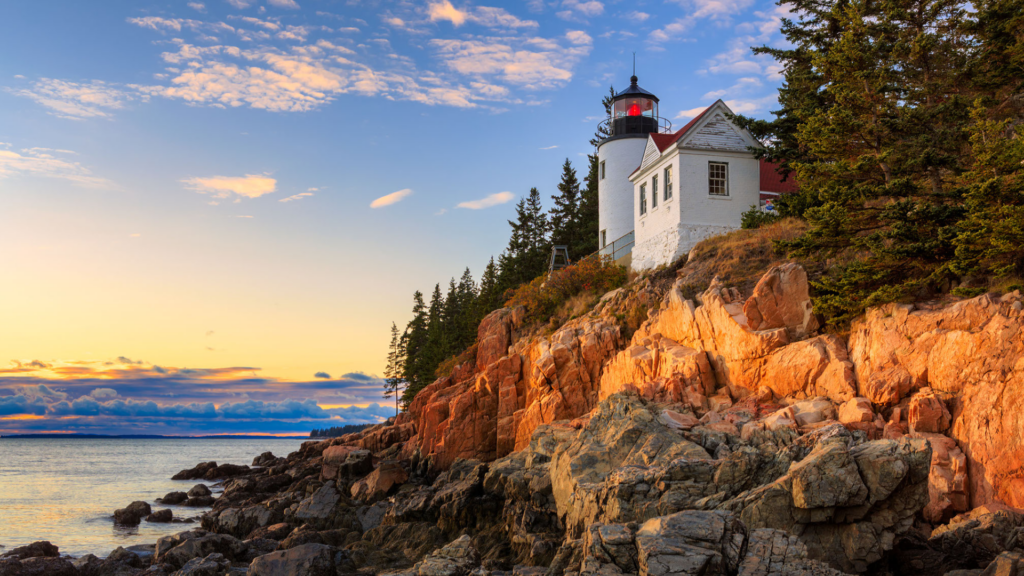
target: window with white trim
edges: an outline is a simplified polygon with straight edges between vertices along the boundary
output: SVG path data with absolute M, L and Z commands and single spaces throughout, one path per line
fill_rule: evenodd
M 664 169 L 664 200 L 667 201 L 672 198 L 672 166 L 670 165 Z
M 640 185 L 639 202 L 639 207 L 640 215 L 646 214 L 647 210 L 647 203 L 646 199 L 647 191 L 647 187 L 646 183 Z
M 654 175 L 652 178 L 652 191 L 651 191 L 652 209 L 657 208 L 658 204 L 658 176 Z
M 728 163 L 718 162 L 709 162 L 708 169 L 709 195 L 722 196 L 729 196 L 728 181 Z

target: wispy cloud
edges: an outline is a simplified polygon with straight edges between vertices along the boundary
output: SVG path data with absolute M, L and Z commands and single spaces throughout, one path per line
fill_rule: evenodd
M 538 149 L 540 150 L 548 150 L 557 149 L 558 147 L 557 145 L 551 145 L 553 146 L 542 147 Z
M 681 111 L 676 115 L 674 119 L 690 119 L 695 117 L 704 111 L 708 107 L 698 107 L 690 109 Z
M 47 148 L 29 148 L 16 151 L 5 149 L 0 149 L 0 179 L 19 176 L 35 176 L 62 179 L 84 187 L 99 188 L 107 188 L 114 187 L 113 183 L 104 178 L 93 175 L 90 170 L 78 162 L 64 158 L 75 153 L 67 150 L 55 150 Z
M 457 208 L 477 210 L 486 208 L 506 203 L 514 199 L 516 195 L 507 191 L 492 194 L 482 199 L 464 202 L 457 204 Z
M 206 8 L 205 4 L 201 2 L 192 1 L 187 3 L 187 6 L 199 12 L 204 13 L 206 12 Z
M 289 202 L 302 199 L 302 198 L 309 197 L 315 195 L 311 192 L 303 192 L 305 193 L 300 193 L 284 198 L 280 199 L 279 202 Z M 312 188 L 311 190 L 316 190 L 316 188 Z
M 495 7 L 467 7 L 463 9 L 458 9 L 448 0 L 442 0 L 430 3 L 427 8 L 427 15 L 431 22 L 447 21 L 452 23 L 455 27 L 459 27 L 468 22 L 491 28 L 535 28 L 540 25 L 534 20 L 521 20 L 504 9 Z
M 189 189 L 201 193 L 210 195 L 218 199 L 233 199 L 237 201 L 243 198 L 255 198 L 275 192 L 277 180 L 266 175 L 247 175 L 243 177 L 214 176 L 206 177 L 193 177 L 180 180 Z
M 412 194 L 413 190 L 407 188 L 380 197 L 371 202 L 370 207 L 373 208 L 379 208 L 397 203 L 406 197 Z
M 294 9 L 299 9 L 300 7 L 295 0 L 268 0 L 268 4 L 279 8 Z
M 78 120 L 89 118 L 110 118 L 112 110 L 122 109 L 127 102 L 139 96 L 98 80 L 83 83 L 43 78 L 32 83 L 30 88 L 8 90 L 13 94 L 31 99 L 50 110 L 51 114 L 59 117 Z

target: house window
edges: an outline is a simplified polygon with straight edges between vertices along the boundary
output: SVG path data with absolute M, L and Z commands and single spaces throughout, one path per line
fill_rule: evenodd
M 607 246 L 607 231 L 605 230 L 601 230 L 600 235 L 601 243 L 601 247 L 603 248 Z
M 646 214 L 647 210 L 646 193 L 647 195 L 647 187 L 646 183 L 640 185 L 640 194 L 639 205 L 640 215 Z
M 671 165 L 664 168 L 664 200 L 667 201 L 672 198 L 672 169 Z
M 709 162 L 708 175 L 709 173 L 709 194 L 719 196 L 729 196 L 728 185 L 728 164 L 720 162 Z
M 652 202 L 652 208 L 656 208 L 658 204 L 658 176 L 654 175 L 652 178 L 652 194 L 651 198 Z
M 605 179 L 605 161 L 601 161 L 600 166 L 600 179 Z

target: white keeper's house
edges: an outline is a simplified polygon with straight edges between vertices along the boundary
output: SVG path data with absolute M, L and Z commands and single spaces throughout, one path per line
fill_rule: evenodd
M 636 76 L 632 76 L 630 86 L 614 96 L 610 117 L 603 123 L 608 134 L 598 145 L 599 173 L 599 244 L 601 252 L 636 270 L 648 269 L 673 262 L 705 238 L 740 228 L 742 213 L 774 196 L 796 190 L 792 177 L 784 182 L 772 164 L 756 159 L 750 149 L 761 145 L 748 132 L 729 121 L 726 114 L 731 112 L 723 101 L 717 101 L 676 131 L 671 131 L 671 124 L 658 115 L 659 98 L 638 86 Z

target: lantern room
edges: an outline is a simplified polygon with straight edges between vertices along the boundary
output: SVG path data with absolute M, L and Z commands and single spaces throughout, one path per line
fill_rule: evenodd
M 635 75 L 630 78 L 631 83 L 629 87 L 616 94 L 613 99 L 610 118 L 608 122 L 610 137 L 635 134 L 645 136 L 650 133 L 659 131 L 660 118 L 658 112 L 659 99 L 653 94 L 638 86 L 638 79 Z

